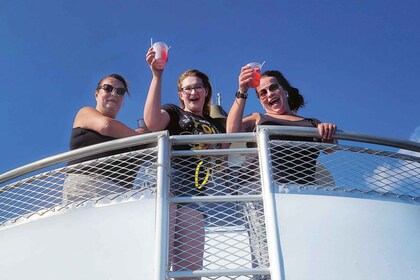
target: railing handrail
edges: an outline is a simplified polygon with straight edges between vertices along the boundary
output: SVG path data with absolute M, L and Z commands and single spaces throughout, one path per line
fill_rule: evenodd
M 86 206 L 125 202 L 154 197 L 154 238 L 153 279 L 200 277 L 213 277 L 227 275 L 269 275 L 272 280 L 285 279 L 286 271 L 280 239 L 281 206 L 295 199 L 296 194 L 370 199 L 419 205 L 420 189 L 418 180 L 420 159 L 420 143 L 341 131 L 335 134 L 335 139 L 355 141 L 399 148 L 415 152 L 408 153 L 374 148 L 356 147 L 318 142 L 313 142 L 313 137 L 320 138 L 316 128 L 265 126 L 258 126 L 256 132 L 228 134 L 186 135 L 170 136 L 167 131 L 163 131 L 119 139 L 67 152 L 37 161 L 0 175 L 0 183 L 11 183 L 0 189 L 0 225 L 6 227 L 44 215 Z M 171 262 L 170 252 L 185 251 L 192 255 L 197 254 L 177 247 L 177 243 L 192 245 L 200 250 L 201 259 L 192 258 L 193 267 L 187 267 L 181 262 Z M 95 156 L 110 151 L 116 151 L 110 156 L 79 163 L 51 170 L 53 166 L 82 158 Z M 200 149 L 203 144 L 233 143 L 232 148 L 214 149 Z M 225 265 L 226 253 L 231 246 L 233 258 Z M 310 139 L 304 142 L 292 140 L 300 138 Z M 188 241 L 175 242 L 179 236 Z M 22 179 L 16 182 L 5 182 L 11 179 Z M 185 224 L 175 226 L 180 220 Z M 129 147 L 119 154 L 114 153 Z M 218 255 L 218 250 L 223 251 L 223 255 Z M 31 176 L 37 169 L 39 174 Z M 244 145 L 250 142 L 258 145 Z M 201 192 L 194 191 L 205 187 Z
M 45 158 L 25 165 L 1 174 L 0 175 L 0 184 L 31 172 L 39 170 L 54 165 L 74 160 L 79 158 L 86 157 L 109 151 L 130 147 L 146 144 L 156 143 L 160 137 L 169 135 L 167 131 L 159 131 L 161 132 L 156 132 L 123 138 L 110 141 L 89 146 L 74 150 L 69 151 Z
M 156 143 L 158 138 L 169 135 L 167 131 L 161 131 L 118 139 L 66 152 L 39 160 L 6 172 L 0 175 L 0 184 L 31 172 L 39 170 L 53 165 L 58 164 L 112 150 L 136 146 L 144 144 Z M 416 152 L 420 152 L 420 143 L 412 141 L 373 136 L 373 135 L 338 130 L 334 136 L 335 139 L 361 142 L 408 150 Z M 256 137 L 255 133 L 234 133 L 230 134 L 215 134 L 193 135 L 179 135 L 170 137 L 173 144 L 208 143 L 214 142 L 215 140 L 221 143 L 246 142 L 256 142 Z M 279 135 L 315 137 L 320 137 L 316 128 L 311 128 L 287 126 L 258 126 L 258 129 L 267 129 L 271 135 Z
M 396 148 L 414 151 L 415 152 L 420 152 L 420 143 L 408 140 L 404 140 L 393 138 L 380 137 L 368 134 L 346 131 L 341 130 L 337 130 L 334 135 L 334 139 L 340 140 L 344 140 L 374 144 Z M 289 126 L 259 126 L 258 129 L 267 129 L 271 135 L 272 134 L 277 135 L 281 133 L 282 135 L 295 136 L 320 137 L 316 128 L 299 127 Z

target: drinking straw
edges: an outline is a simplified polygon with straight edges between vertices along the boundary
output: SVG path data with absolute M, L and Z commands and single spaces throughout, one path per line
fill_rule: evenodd
M 265 63 L 267 61 L 263 61 L 261 65 L 261 69 L 262 67 Z

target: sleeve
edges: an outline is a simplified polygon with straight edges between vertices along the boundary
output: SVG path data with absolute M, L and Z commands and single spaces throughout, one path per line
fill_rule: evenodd
M 161 106 L 161 109 L 167 112 L 170 118 L 170 120 L 166 128 L 165 129 L 169 130 L 170 134 L 179 134 L 179 130 L 176 126 L 175 124 L 179 124 L 180 114 L 181 116 L 182 110 L 182 109 L 177 106 L 173 104 L 165 104 Z
M 217 128 L 220 134 L 221 133 L 226 133 L 226 129 L 224 124 L 223 124 L 222 120 L 216 119 L 212 119 L 215 120 L 217 124 Z

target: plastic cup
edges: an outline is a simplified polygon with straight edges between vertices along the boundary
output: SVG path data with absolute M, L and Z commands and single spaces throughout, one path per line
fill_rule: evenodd
M 144 128 L 145 127 L 145 123 L 143 118 L 140 118 L 137 120 L 138 128 Z
M 254 88 L 258 87 L 260 83 L 261 73 L 261 69 L 262 65 L 260 63 L 256 62 L 250 62 L 252 63 L 248 63 L 247 66 L 251 66 L 253 69 L 254 70 L 252 78 L 249 82 L 248 85 L 250 88 Z
M 160 42 L 155 42 L 152 47 L 155 52 L 156 66 L 156 68 L 161 69 L 162 69 L 165 67 L 168 57 L 168 52 L 169 48 L 166 43 Z

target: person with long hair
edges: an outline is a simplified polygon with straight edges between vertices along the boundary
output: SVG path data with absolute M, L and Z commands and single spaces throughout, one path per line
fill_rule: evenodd
M 249 66 L 243 66 L 238 79 L 239 86 L 233 104 L 228 114 L 226 127 L 228 133 L 243 132 L 251 132 L 255 130 L 257 125 L 269 125 L 308 127 L 318 128 L 319 138 L 288 136 L 271 136 L 270 140 L 311 141 L 334 143 L 333 136 L 336 130 L 336 124 L 322 122 L 314 118 L 307 118 L 297 114 L 299 108 L 304 107 L 304 98 L 297 88 L 293 87 L 280 71 L 274 70 L 262 72 L 260 83 L 256 88 L 256 95 L 266 113 L 255 112 L 243 118 L 243 116 L 248 95 L 249 83 L 253 77 L 254 70 Z M 275 183 L 284 186 L 291 184 L 298 185 L 311 185 L 316 184 L 316 169 L 319 150 L 313 147 L 305 148 L 298 147 L 285 148 L 281 145 L 272 144 L 270 149 L 272 156 L 272 174 Z M 269 266 L 268 255 L 268 246 L 267 239 L 262 237 L 261 233 L 266 232 L 263 213 L 263 205 L 259 202 L 245 202 L 242 207 L 250 240 L 253 267 L 265 267 Z M 259 184 L 258 159 L 252 155 L 244 163 L 238 173 L 241 177 L 241 182 L 248 182 L 238 185 L 238 193 L 257 194 L 262 192 Z M 269 280 L 270 276 L 254 275 L 253 280 Z M 247 146 L 255 146 L 255 143 L 247 143 Z
M 156 65 L 155 53 L 151 47 L 146 54 L 146 60 L 150 67 L 152 74 L 152 78 L 145 105 L 144 116 L 145 125 L 152 131 L 168 130 L 171 135 L 191 135 L 225 133 L 225 129 L 222 121 L 210 117 L 210 108 L 212 97 L 212 88 L 208 76 L 202 72 L 194 69 L 183 72 L 179 77 L 177 85 L 177 94 L 180 102 L 180 106 L 173 104 L 165 104 L 161 106 L 161 93 L 163 69 Z M 171 214 L 170 253 L 169 260 L 173 271 L 186 270 L 198 270 L 203 268 L 204 238 L 205 210 L 197 203 L 181 203 L 171 208 Z M 204 190 L 212 184 L 212 163 L 211 159 L 200 157 L 190 157 L 186 158 L 177 157 L 172 160 L 171 183 L 171 195 L 176 196 L 199 196 L 204 195 Z M 219 148 L 223 145 L 192 144 L 188 145 L 173 146 L 178 150 L 191 150 Z M 199 278 L 187 278 L 191 279 L 201 279 Z
M 333 136 L 336 130 L 336 125 L 331 123 L 322 122 L 315 118 L 309 118 L 298 115 L 297 111 L 304 106 L 304 99 L 297 88 L 293 87 L 287 80 L 282 73 L 276 70 L 265 71 L 261 76 L 260 84 L 256 88 L 256 95 L 265 111 L 265 113 L 255 112 L 248 116 L 243 117 L 249 89 L 248 83 L 252 79 L 253 69 L 249 66 L 243 66 L 239 78 L 239 88 L 232 106 L 229 112 L 226 125 L 228 133 L 254 131 L 257 125 L 270 125 L 291 126 L 310 127 L 317 128 L 319 134 L 319 138 L 305 137 L 294 137 L 279 136 L 274 138 L 277 140 L 286 140 L 335 143 Z M 291 156 L 285 155 L 278 158 L 277 162 L 273 161 L 273 169 L 274 179 L 278 182 L 286 183 L 291 182 L 301 184 L 312 184 L 315 180 L 315 167 L 318 153 L 314 152 L 307 155 L 295 156 Z M 281 167 L 278 171 L 276 167 Z M 284 172 L 285 169 L 290 172 Z

